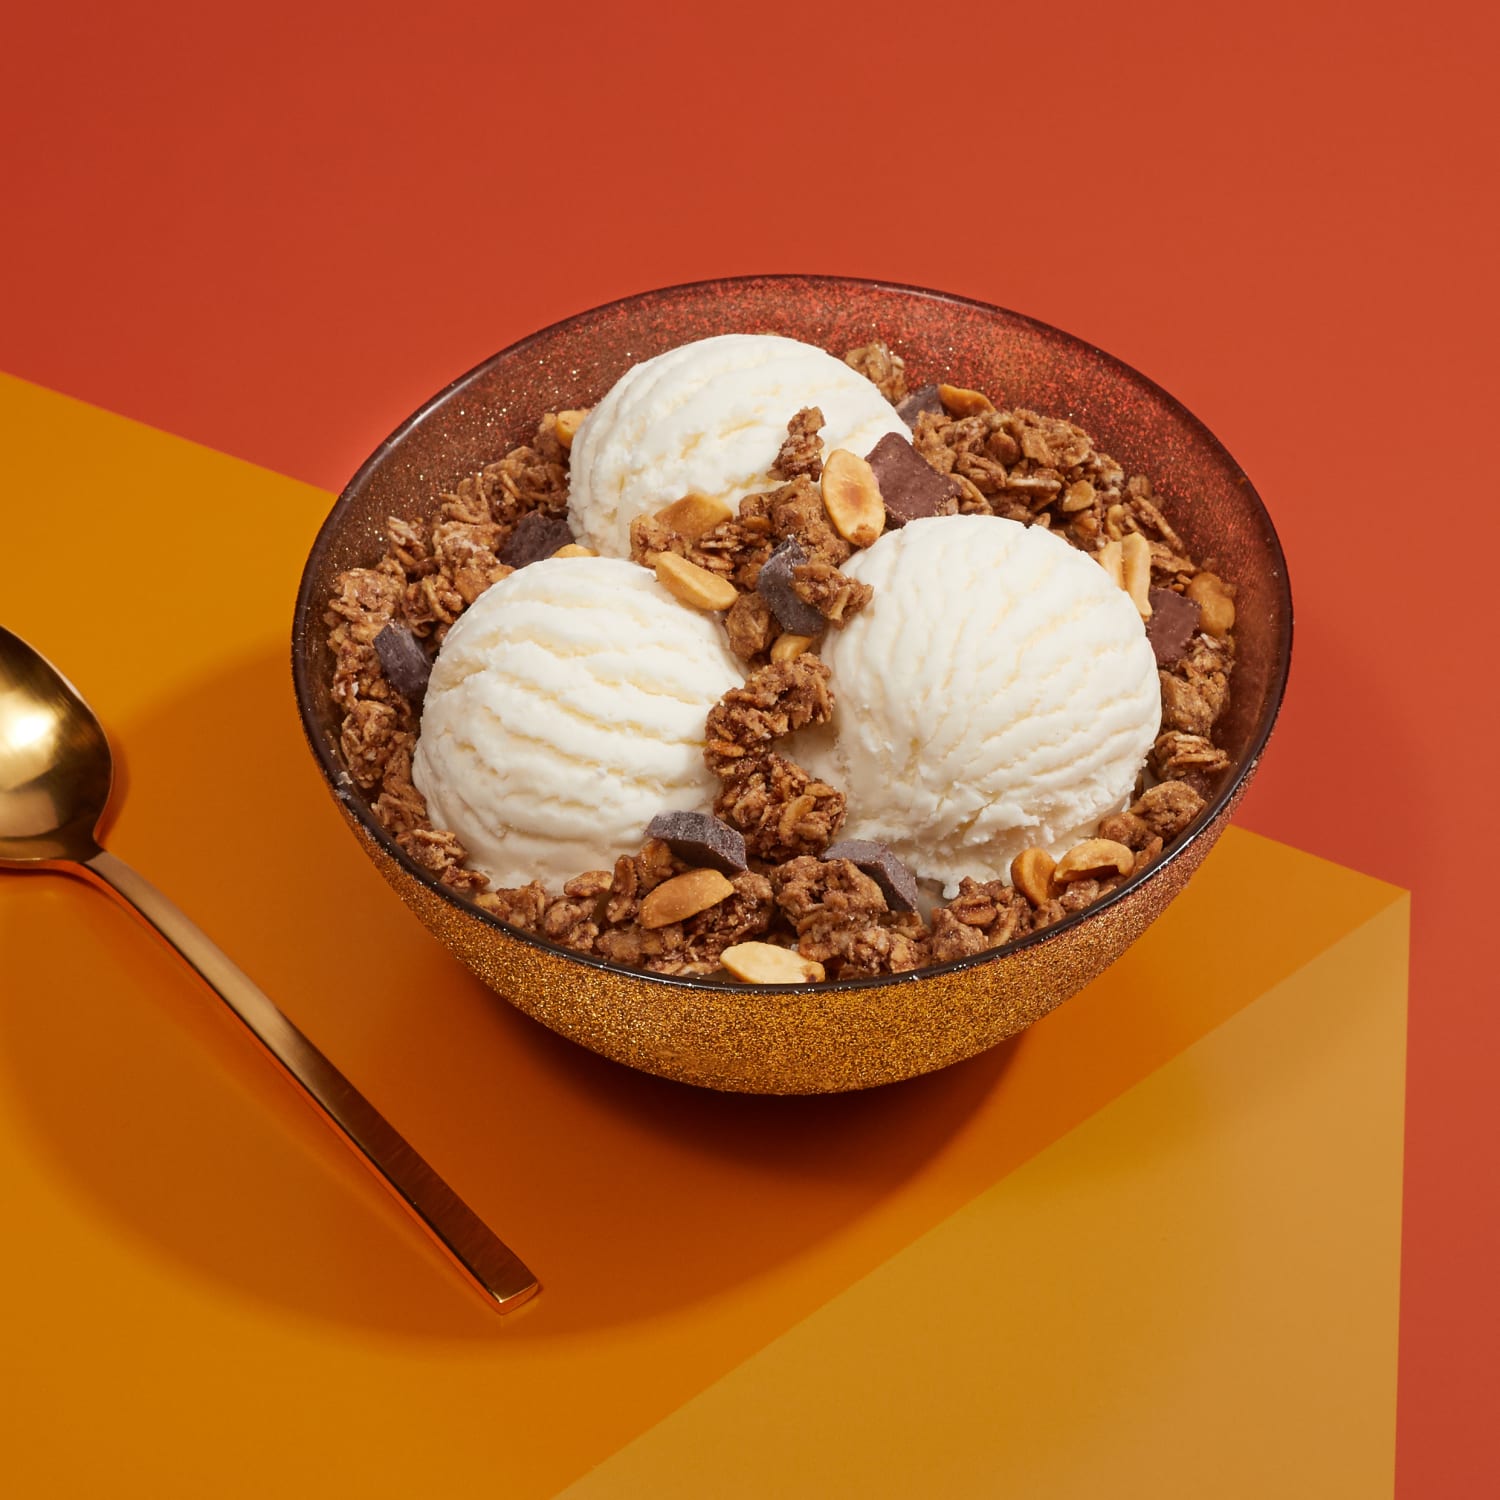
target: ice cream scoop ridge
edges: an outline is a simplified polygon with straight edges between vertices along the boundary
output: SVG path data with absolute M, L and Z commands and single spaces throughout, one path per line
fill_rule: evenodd
M 842 631 L 830 631 L 822 649 L 837 700 L 831 730 L 802 748 L 803 762 L 845 789 L 849 808 L 843 836 L 885 842 L 921 877 L 941 880 L 951 896 L 962 876 L 1007 879 L 1011 859 L 1030 844 L 1058 852 L 1095 833 L 1098 820 L 1127 802 L 1160 724 L 1160 694 L 1154 657 L 1135 607 L 1094 560 L 1046 530 L 992 517 L 962 516 L 913 521 L 855 556 L 845 570 L 874 589 L 873 601 Z
M 584 870 L 608 868 L 619 855 L 639 849 L 647 822 L 664 808 L 709 808 L 716 785 L 703 763 L 704 724 L 709 706 L 743 677 L 715 620 L 680 605 L 648 571 L 628 562 L 599 558 L 563 558 L 534 563 L 492 586 L 461 616 L 444 641 L 428 686 L 412 773 L 435 826 L 455 831 L 469 852 L 469 864 L 503 887 L 540 880 L 553 891 Z
M 778 483 L 769 473 L 793 413 L 813 405 L 824 413 L 824 453 L 843 447 L 864 455 L 887 433 L 909 434 L 903 420 L 868 379 L 822 349 L 781 336 L 729 334 L 690 343 L 631 367 L 593 409 L 577 431 L 571 449 L 570 520 L 578 539 L 607 556 L 629 557 L 631 521 L 692 493 L 735 504 L 746 494 Z

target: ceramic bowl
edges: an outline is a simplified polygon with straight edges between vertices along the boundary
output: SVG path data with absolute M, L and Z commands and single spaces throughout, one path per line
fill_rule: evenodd
M 1285 561 L 1271 521 L 1248 478 L 1206 427 L 1166 392 L 1121 362 L 1066 333 L 997 307 L 921 289 L 832 277 L 764 276 L 708 282 L 645 293 L 571 317 L 496 354 L 429 400 L 380 445 L 340 495 L 314 542 L 301 582 L 293 631 L 293 670 L 302 723 L 322 775 L 361 847 L 419 920 L 498 994 L 536 1020 L 598 1053 L 639 1069 L 714 1089 L 766 1093 L 808 1093 L 859 1089 L 917 1075 L 969 1057 L 1028 1027 L 1103 971 L 1160 915 L 1212 848 L 1254 773 L 1278 713 L 1290 662 L 1292 611 Z M 434 515 L 439 493 L 528 438 L 544 411 L 594 404 L 630 365 L 687 341 L 727 332 L 776 332 L 839 352 L 879 336 L 905 357 L 912 386 L 933 379 L 984 389 L 1005 403 L 1070 418 L 1131 473 L 1147 473 L 1188 549 L 1237 585 L 1237 664 L 1219 737 L 1233 763 L 1197 820 L 1161 858 L 1093 906 L 1035 935 L 978 956 L 904 975 L 802 986 L 756 986 L 645 974 L 587 957 L 507 926 L 458 897 L 411 861 L 381 828 L 341 764 L 323 612 L 338 573 L 379 560 L 387 516 Z

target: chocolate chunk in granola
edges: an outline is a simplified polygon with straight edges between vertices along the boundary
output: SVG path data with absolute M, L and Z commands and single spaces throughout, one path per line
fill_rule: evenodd
M 945 413 L 939 394 L 939 388 L 934 382 L 918 388 L 909 395 L 896 407 L 898 414 L 909 427 L 915 428 L 918 419 L 924 412 L 941 415 Z
M 873 840 L 849 839 L 833 843 L 824 851 L 823 860 L 847 860 L 879 886 L 891 911 L 909 912 L 917 910 L 917 887 L 914 875 L 886 845 Z
M 914 519 L 955 513 L 961 488 L 957 481 L 934 470 L 910 443 L 896 434 L 887 434 L 867 456 L 886 507 L 888 528 L 899 527 Z
M 667 844 L 675 856 L 690 866 L 711 868 L 731 876 L 747 870 L 748 862 L 744 837 L 740 832 L 712 815 L 693 811 L 669 811 L 655 815 L 646 828 L 647 839 L 657 839 Z
M 1198 603 L 1170 590 L 1153 588 L 1147 593 L 1151 614 L 1145 631 L 1159 666 L 1168 667 L 1177 662 L 1198 630 L 1201 613 Z
M 574 541 L 570 527 L 564 517 L 548 515 L 540 511 L 532 511 L 522 516 L 500 551 L 500 560 L 513 568 L 520 568 L 552 556 L 558 549 Z
M 808 562 L 807 553 L 795 537 L 789 536 L 778 545 L 760 570 L 756 587 L 783 628 L 792 633 L 811 636 L 820 633 L 824 627 L 824 617 L 815 607 L 802 599 L 794 589 L 795 570 Z
M 387 624 L 376 637 L 374 645 L 389 685 L 414 708 L 420 708 L 424 699 L 432 666 L 425 651 L 410 630 L 396 624 Z

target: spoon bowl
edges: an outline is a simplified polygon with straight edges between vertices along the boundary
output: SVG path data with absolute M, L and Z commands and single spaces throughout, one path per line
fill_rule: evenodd
M 491 1304 L 505 1312 L 527 1301 L 539 1288 L 534 1276 L 335 1067 L 210 939 L 160 891 L 100 845 L 96 833 L 109 801 L 113 758 L 101 724 L 78 692 L 35 648 L 0 626 L 0 869 L 59 868 L 89 880 L 135 913 L 197 972 L 277 1063 Z
M 9 867 L 84 862 L 101 851 L 95 834 L 108 802 L 113 779 L 111 751 L 100 722 L 73 686 L 22 639 L 0 626 L 0 864 Z

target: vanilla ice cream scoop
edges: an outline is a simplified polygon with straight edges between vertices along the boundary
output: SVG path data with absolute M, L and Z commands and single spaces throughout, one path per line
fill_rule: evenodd
M 846 572 L 874 588 L 873 601 L 842 630 L 830 631 L 822 650 L 836 698 L 832 729 L 799 749 L 804 764 L 847 792 L 848 816 L 841 836 L 884 841 L 921 877 L 942 881 L 950 897 L 962 876 L 1008 880 L 1011 859 L 1032 844 L 1056 854 L 1096 832 L 1098 819 L 1126 804 L 1160 724 L 1160 692 L 1154 656 L 1132 601 L 1093 559 L 1044 529 L 993 517 L 960 516 L 917 520 L 887 534 L 847 563 Z
M 818 347 L 780 336 L 734 334 L 688 343 L 630 368 L 585 418 L 574 438 L 570 456 L 570 520 L 577 538 L 606 556 L 629 557 L 631 521 L 692 493 L 735 505 L 745 495 L 777 484 L 768 472 L 787 433 L 788 420 L 804 407 L 816 406 L 824 413 L 824 453 L 843 447 L 863 456 L 887 433 L 910 434 L 903 420 L 868 379 Z
M 639 849 L 650 818 L 665 809 L 709 809 L 717 786 L 702 760 L 706 715 L 725 691 L 743 681 L 743 672 L 728 651 L 719 621 L 678 603 L 647 570 L 626 561 L 581 557 L 547 559 L 519 570 L 481 594 L 446 635 L 428 685 L 412 772 L 435 826 L 454 831 L 469 851 L 469 864 L 503 888 L 539 879 L 553 891 L 580 872 L 610 867 L 618 856 Z

